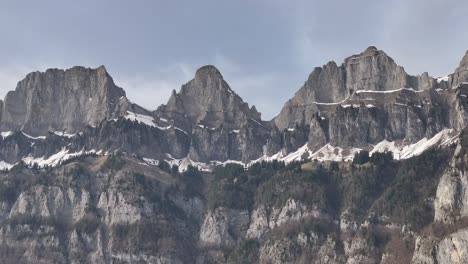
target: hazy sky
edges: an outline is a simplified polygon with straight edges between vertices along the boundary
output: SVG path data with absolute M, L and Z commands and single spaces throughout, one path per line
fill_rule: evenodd
M 165 0 L 127 0 L 53 0 L 0 0 L 0 98 L 29 72 L 51 68 L 66 68 L 76 65 L 94 67 L 105 65 L 117 84 L 125 89 L 129 99 L 152 110 L 166 102 L 172 90 L 193 78 L 196 68 L 206 64 L 213 64 L 218 67 L 231 87 L 250 104 L 255 104 L 266 120 L 278 113 L 283 104 L 300 88 L 314 67 L 322 65 L 331 60 L 342 62 L 345 57 L 362 51 L 372 44 L 384 50 L 411 74 L 418 74 L 426 71 L 436 77 L 452 72 L 468 48 L 468 1 L 437 0 L 395 0 L 391 1 L 363 0 L 343 1 L 245 0 Z

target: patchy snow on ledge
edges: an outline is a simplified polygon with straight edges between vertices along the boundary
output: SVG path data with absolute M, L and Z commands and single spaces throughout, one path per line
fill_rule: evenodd
M 38 140 L 38 139 L 41 140 L 46 138 L 46 136 L 39 136 L 35 137 L 27 134 L 25 132 L 21 131 L 22 134 L 27 137 L 31 139 Z
M 362 105 L 358 104 L 344 104 L 342 105 L 341 106 L 341 107 L 346 108 L 352 107 L 354 108 L 358 108 Z M 375 106 L 371 104 L 366 104 L 365 107 L 370 108 L 374 108 Z
M 157 166 L 159 165 L 159 160 L 152 159 L 148 158 L 143 158 L 143 159 L 147 164 Z
M 154 118 L 150 116 L 139 114 L 129 111 L 127 111 L 127 115 L 124 118 L 131 121 L 140 123 L 148 126 L 157 128 L 161 130 L 167 130 L 172 128 L 172 127 L 176 130 L 178 130 L 183 133 L 187 135 L 189 135 L 190 134 L 186 131 L 178 127 L 171 125 L 170 125 L 163 127 L 159 126 L 154 122 Z M 163 118 L 159 118 L 162 122 L 168 123 L 168 120 Z
M 154 123 L 154 119 L 153 117 L 141 114 L 139 114 L 129 111 L 127 111 L 127 115 L 124 116 L 124 118 L 131 121 L 135 121 L 149 126 L 156 127 L 156 124 Z
M 441 83 L 443 81 L 447 82 L 449 79 L 449 75 L 441 77 L 440 77 L 436 79 L 437 83 Z
M 425 91 L 423 90 L 415 90 L 412 88 L 399 88 L 401 89 L 389 90 L 382 91 L 370 90 L 358 90 L 355 92 L 356 94 L 367 93 L 374 93 L 383 94 L 399 92 L 404 90 L 405 91 L 410 91 L 415 93 L 419 93 Z
M 59 131 L 54 131 L 53 133 L 58 136 L 64 137 L 71 138 L 77 135 L 75 134 L 77 133 L 71 134 L 65 132 Z
M 444 147 L 456 142 L 458 139 L 458 133 L 451 129 L 444 129 L 429 139 L 428 138 L 424 138 L 415 143 L 408 145 L 397 146 L 395 142 L 391 142 L 384 140 L 375 145 L 370 154 L 377 152 L 385 152 L 392 151 L 394 159 L 407 159 L 421 154 L 425 151 L 431 148 L 440 146 Z
M 0 170 L 2 171 L 9 170 L 16 164 L 11 164 L 4 161 L 0 161 Z
M 82 150 L 78 152 L 69 153 L 69 150 L 64 147 L 58 152 L 46 158 L 44 157 L 36 158 L 31 156 L 23 157 L 22 159 L 27 165 L 31 166 L 35 164 L 37 164 L 39 168 L 44 168 L 42 167 L 49 166 L 54 167 L 61 164 L 63 162 L 72 158 L 78 157 L 83 155 L 92 154 L 98 154 L 98 155 L 103 151 L 100 151 L 96 152 L 93 148 L 93 150 L 87 151 Z
M 0 133 L 2 138 L 5 139 L 10 136 L 14 134 L 14 132 L 10 131 L 5 131 L 7 132 L 2 132 Z
M 187 157 L 186 158 L 178 159 L 172 158 L 171 154 L 166 154 L 170 157 L 168 158 L 170 159 L 164 160 L 169 163 L 170 166 L 177 165 L 178 167 L 179 172 L 184 172 L 188 169 L 189 165 L 197 168 L 201 171 L 212 171 L 212 167 L 206 163 L 196 162 Z
M 306 159 L 316 160 L 321 162 L 326 161 L 336 161 L 338 162 L 343 161 L 347 162 L 352 160 L 357 152 L 362 150 L 358 148 L 346 149 L 346 150 L 339 147 L 334 147 L 329 144 L 324 145 L 324 146 L 315 152 L 311 151 L 306 144 L 294 152 L 289 153 L 285 156 L 281 151 L 277 153 L 272 156 L 264 156 L 256 160 L 250 162 L 247 166 L 260 162 L 264 161 L 269 162 L 276 160 L 285 162 L 287 164 L 297 161 L 302 161 Z
M 347 101 L 350 97 L 349 95 L 348 97 L 347 97 L 341 101 L 339 102 L 332 102 L 328 103 L 322 102 L 315 102 L 315 101 L 311 103 L 318 105 L 338 105 L 343 103 Z

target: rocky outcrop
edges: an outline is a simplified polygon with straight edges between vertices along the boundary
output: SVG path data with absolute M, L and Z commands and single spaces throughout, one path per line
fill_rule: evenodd
M 456 233 L 450 235 L 444 239 L 439 243 L 438 248 L 437 263 L 443 264 L 454 263 L 464 263 L 468 262 L 468 230 L 464 229 L 456 232 Z
M 468 50 L 462 59 L 459 65 L 455 70 L 453 74 L 449 75 L 448 82 L 450 87 L 456 87 L 461 84 L 465 82 L 468 82 Z
M 414 264 L 434 264 L 438 263 L 437 260 L 437 239 L 425 237 L 417 237 L 415 241 L 415 246 L 413 255 L 411 263 Z
M 211 128 L 216 128 L 222 126 L 227 130 L 239 129 L 247 122 L 251 119 L 261 123 L 260 114 L 256 109 L 255 106 L 249 107 L 228 85 L 219 71 L 213 66 L 209 65 L 202 67 L 196 71 L 195 78 L 184 85 L 178 93 L 174 91 L 169 99 L 167 104 L 159 107 L 156 114 L 175 121 L 187 120 L 192 125 L 202 125 Z
M 200 234 L 199 236 L 200 242 L 203 247 L 232 247 L 239 240 L 244 238 L 248 223 L 249 223 L 249 213 L 245 211 L 232 210 L 221 207 L 208 212 L 206 215 L 200 230 Z
M 288 101 L 274 121 L 277 126 L 281 129 L 292 127 L 296 124 L 310 124 L 313 114 L 319 111 L 318 106 L 333 103 L 337 103 L 342 101 L 357 91 L 387 91 L 410 87 L 416 90 L 426 90 L 435 86 L 435 79 L 429 77 L 427 73 L 420 76 L 411 76 L 407 74 L 402 67 L 397 65 L 386 53 L 374 47 L 369 47 L 362 53 L 346 58 L 343 64 L 338 67 L 335 62 L 330 62 L 321 68 L 315 68 L 302 88 L 296 93 L 292 99 Z
M 76 67 L 66 70 L 50 69 L 45 72 L 34 72 L 27 75 L 25 79 L 19 82 L 15 91 L 10 91 L 6 96 L 2 106 L 0 127 L 1 131 L 16 130 L 22 130 L 26 133 L 34 136 L 45 135 L 49 131 L 60 131 L 72 133 L 82 130 L 87 125 L 95 125 L 105 119 L 115 118 L 126 114 L 126 111 L 135 108 L 141 109 L 129 102 L 123 89 L 115 85 L 111 77 L 103 66 L 96 69 L 92 69 L 81 67 Z

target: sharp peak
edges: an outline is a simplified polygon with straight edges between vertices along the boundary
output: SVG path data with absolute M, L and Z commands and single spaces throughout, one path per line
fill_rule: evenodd
M 207 76 L 223 79 L 223 77 L 220 71 L 213 65 L 206 65 L 201 67 L 196 71 L 195 76 L 195 78 L 202 78 Z

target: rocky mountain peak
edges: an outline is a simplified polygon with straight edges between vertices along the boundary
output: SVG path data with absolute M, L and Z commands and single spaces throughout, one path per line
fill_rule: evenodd
M 87 125 L 93 125 L 107 118 L 113 118 L 122 115 L 130 104 L 125 96 L 125 91 L 116 85 L 104 66 L 94 69 L 77 66 L 66 70 L 56 69 L 49 69 L 44 72 L 34 72 L 27 75 L 23 80 L 19 82 L 15 90 L 7 93 L 2 107 L 0 129 L 4 131 L 11 130 L 21 130 L 32 135 L 43 135 L 50 131 L 57 131 L 75 132 L 82 129 Z
M 275 124 L 281 129 L 294 127 L 295 124 L 309 124 L 312 119 L 313 114 L 318 111 L 317 105 L 320 105 L 341 102 L 349 97 L 357 91 L 392 91 L 404 88 L 412 88 L 416 90 L 426 90 L 433 87 L 436 83 L 435 79 L 425 74 L 421 76 L 413 76 L 409 75 L 405 72 L 404 68 L 396 64 L 394 60 L 383 51 L 374 46 L 370 46 L 362 52 L 351 56 L 345 59 L 343 63 L 339 66 L 334 62 L 330 62 L 321 67 L 316 67 L 312 72 L 302 88 L 296 93 L 292 99 L 287 102 L 280 113 L 275 119 Z
M 189 117 L 191 123 L 194 125 L 201 123 L 210 127 L 216 127 L 221 125 L 229 127 L 238 128 L 250 118 L 260 121 L 260 115 L 255 108 L 250 108 L 229 86 L 218 69 L 212 65 L 208 65 L 200 68 L 196 71 L 194 79 L 183 85 L 178 93 L 173 93 L 167 104 L 159 107 L 156 114 L 164 116 L 174 120 L 179 119 L 181 115 Z

